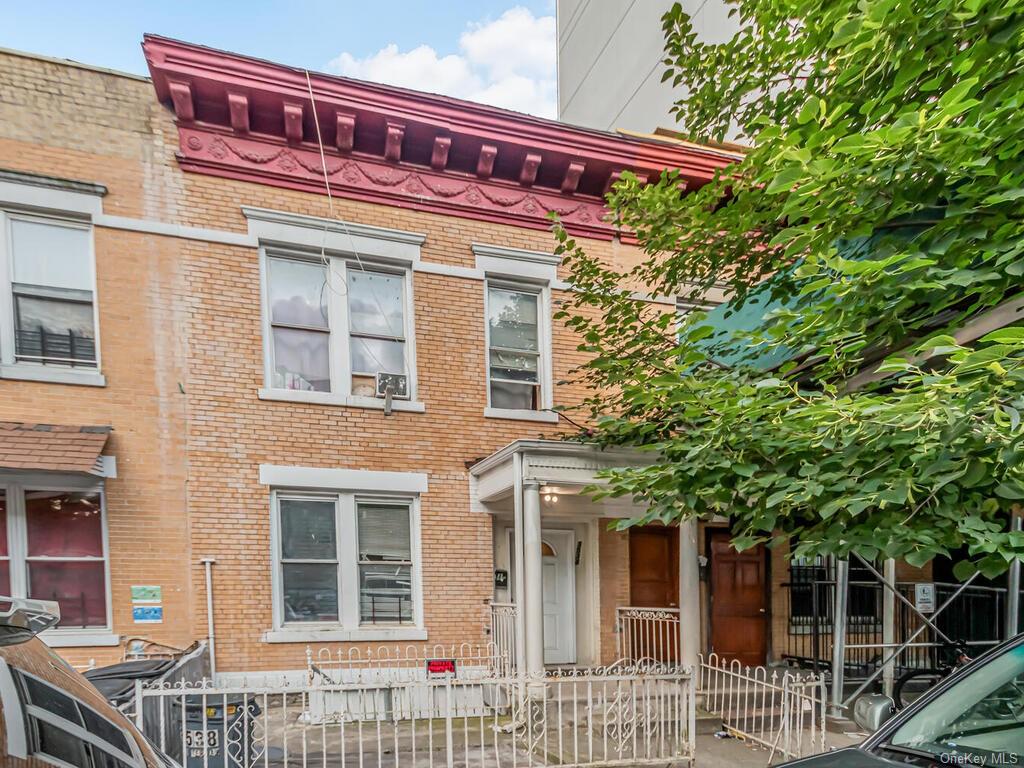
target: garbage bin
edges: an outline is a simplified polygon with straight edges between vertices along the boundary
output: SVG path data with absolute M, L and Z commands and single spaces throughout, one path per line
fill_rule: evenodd
M 255 701 L 242 696 L 225 696 L 213 694 L 209 696 L 193 695 L 187 697 L 185 708 L 184 746 L 186 751 L 184 768 L 253 768 L 259 756 L 254 749 L 253 736 L 255 720 L 262 713 Z

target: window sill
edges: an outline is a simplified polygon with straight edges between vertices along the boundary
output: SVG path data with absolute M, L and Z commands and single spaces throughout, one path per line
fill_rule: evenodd
M 353 407 L 380 410 L 384 410 L 384 400 L 380 398 L 346 395 L 324 392 L 316 392 L 297 390 L 284 390 L 261 388 L 257 392 L 259 400 L 314 404 L 345 407 Z M 392 411 L 420 413 L 425 412 L 425 406 L 423 402 L 402 400 L 392 400 Z
M 522 409 L 504 409 L 487 407 L 484 411 L 484 417 L 489 418 L 536 422 L 552 424 L 558 423 L 559 419 L 557 413 L 546 411 L 537 411 Z
M 95 630 L 89 629 L 84 630 L 72 629 L 53 629 L 42 632 L 39 636 L 46 645 L 53 648 L 88 647 L 112 647 L 120 644 L 120 636 L 107 630 L 99 629 Z
M 105 376 L 96 371 L 77 370 L 73 369 L 21 364 L 0 365 L 0 379 L 20 380 L 53 383 L 101 387 L 107 386 Z
M 408 626 L 397 627 L 363 627 L 349 630 L 337 628 L 323 629 L 307 629 L 292 627 L 266 631 L 261 638 L 264 643 L 297 643 L 379 641 L 427 641 L 427 629 Z

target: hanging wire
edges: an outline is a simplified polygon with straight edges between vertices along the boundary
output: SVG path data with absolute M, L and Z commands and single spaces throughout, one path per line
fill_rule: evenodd
M 356 247 L 354 239 L 345 221 L 336 219 L 332 194 L 326 164 L 326 159 L 317 110 L 317 105 L 313 91 L 309 71 L 304 69 L 308 92 L 311 103 L 324 182 L 327 196 L 330 219 L 339 223 L 350 242 L 350 250 L 362 272 L 367 273 L 368 271 Z M 409 355 L 409 340 L 406 336 L 404 327 L 396 334 L 388 314 L 385 310 L 372 281 L 368 281 L 370 293 L 386 324 L 391 336 L 403 338 L 402 350 L 406 376 L 411 376 L 412 367 Z M 321 258 L 326 268 L 330 271 L 330 263 L 326 253 L 326 236 L 328 227 L 326 221 L 322 231 Z M 379 366 L 382 372 L 388 372 L 385 365 L 373 352 L 369 345 L 364 344 L 363 347 Z M 408 309 L 403 285 L 403 300 L 402 309 L 404 318 Z M 345 296 L 350 295 L 346 281 L 345 291 L 339 295 Z M 329 274 L 327 282 L 331 283 Z

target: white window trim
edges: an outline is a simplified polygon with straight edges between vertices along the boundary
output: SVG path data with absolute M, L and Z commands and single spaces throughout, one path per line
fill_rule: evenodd
M 486 404 L 484 417 L 548 423 L 558 423 L 558 415 L 551 411 L 553 407 L 551 315 L 551 287 L 546 283 L 511 279 L 501 276 L 488 276 L 484 282 L 484 327 L 485 333 L 484 360 L 486 376 Z M 540 387 L 540 406 L 539 410 L 495 408 L 491 406 L 490 325 L 490 290 L 493 288 L 537 294 L 538 326 L 538 380 Z
M 102 483 L 84 483 L 71 479 L 58 483 L 52 479 L 36 482 L 36 477 L 24 476 L 0 476 L 0 489 L 6 492 L 7 514 L 8 560 L 12 597 L 27 598 L 27 524 L 24 497 L 25 489 L 36 491 L 65 491 L 94 492 L 100 495 L 100 504 L 107 624 L 102 627 L 70 628 L 55 628 L 44 631 L 39 637 L 50 647 L 75 647 L 114 646 L 119 644 L 121 638 L 112 632 L 112 601 L 110 555 L 106 494 Z
M 43 382 L 92 386 L 105 386 L 105 378 L 102 374 L 101 346 L 94 235 L 91 219 L 59 211 L 27 212 L 11 207 L 1 207 L 0 212 L 0 378 L 16 379 Z M 88 232 L 88 256 L 90 264 L 94 339 L 96 358 L 96 368 L 79 368 L 15 360 L 13 282 L 13 241 L 10 221 L 23 220 L 83 229 Z M 18 186 L 5 183 L 3 187 Z M 54 190 L 44 190 L 50 194 Z
M 273 628 L 263 634 L 262 641 L 268 643 L 356 641 L 427 640 L 423 616 L 422 561 L 420 500 L 418 495 L 383 485 L 376 490 L 353 488 L 311 490 L 307 485 L 298 487 L 279 487 L 272 490 L 270 496 L 271 527 L 270 531 Z M 281 539 L 279 500 L 283 498 L 335 499 L 336 535 L 338 546 L 338 581 L 339 621 L 330 623 L 301 622 L 286 623 L 283 617 L 284 606 L 280 546 Z M 358 577 L 357 502 L 360 498 L 400 503 L 409 505 L 412 569 L 413 622 L 409 624 L 395 625 L 364 625 L 360 623 Z M 378 473 L 399 475 L 404 473 Z
M 270 320 L 269 291 L 269 261 L 273 258 L 291 258 L 322 264 L 322 254 L 283 245 L 268 245 L 261 241 L 259 252 L 261 292 L 261 320 L 264 360 L 264 386 L 258 389 L 257 396 L 262 400 L 354 407 L 384 410 L 384 399 L 354 395 L 351 391 L 349 308 L 347 300 L 347 273 L 350 262 L 358 263 L 370 270 L 402 276 L 404 299 L 404 343 L 410 396 L 408 400 L 392 400 L 392 410 L 406 412 L 425 412 L 425 405 L 418 400 L 413 282 L 410 262 L 363 257 L 362 251 L 357 257 L 355 251 L 333 251 L 327 254 L 328 303 L 330 392 L 313 392 L 273 387 L 273 338 Z

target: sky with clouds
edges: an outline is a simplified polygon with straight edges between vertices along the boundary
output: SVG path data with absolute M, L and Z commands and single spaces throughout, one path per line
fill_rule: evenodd
M 33 3 L 10 3 L 0 27 L 0 46 L 141 74 L 147 73 L 139 45 L 146 31 L 296 66 L 463 98 L 551 118 L 556 116 L 556 36 L 553 0 L 392 0 L 374 3 L 352 0 L 184 0 L 173 4 L 131 0 L 96 1 L 52 0 L 45 15 Z
M 454 52 L 441 52 L 426 43 L 404 50 L 392 42 L 368 56 L 359 57 L 345 51 L 329 62 L 327 69 L 333 73 L 467 99 L 552 118 L 556 116 L 555 47 L 555 18 L 551 15 L 536 15 L 524 6 L 513 6 L 495 19 L 467 22 Z

